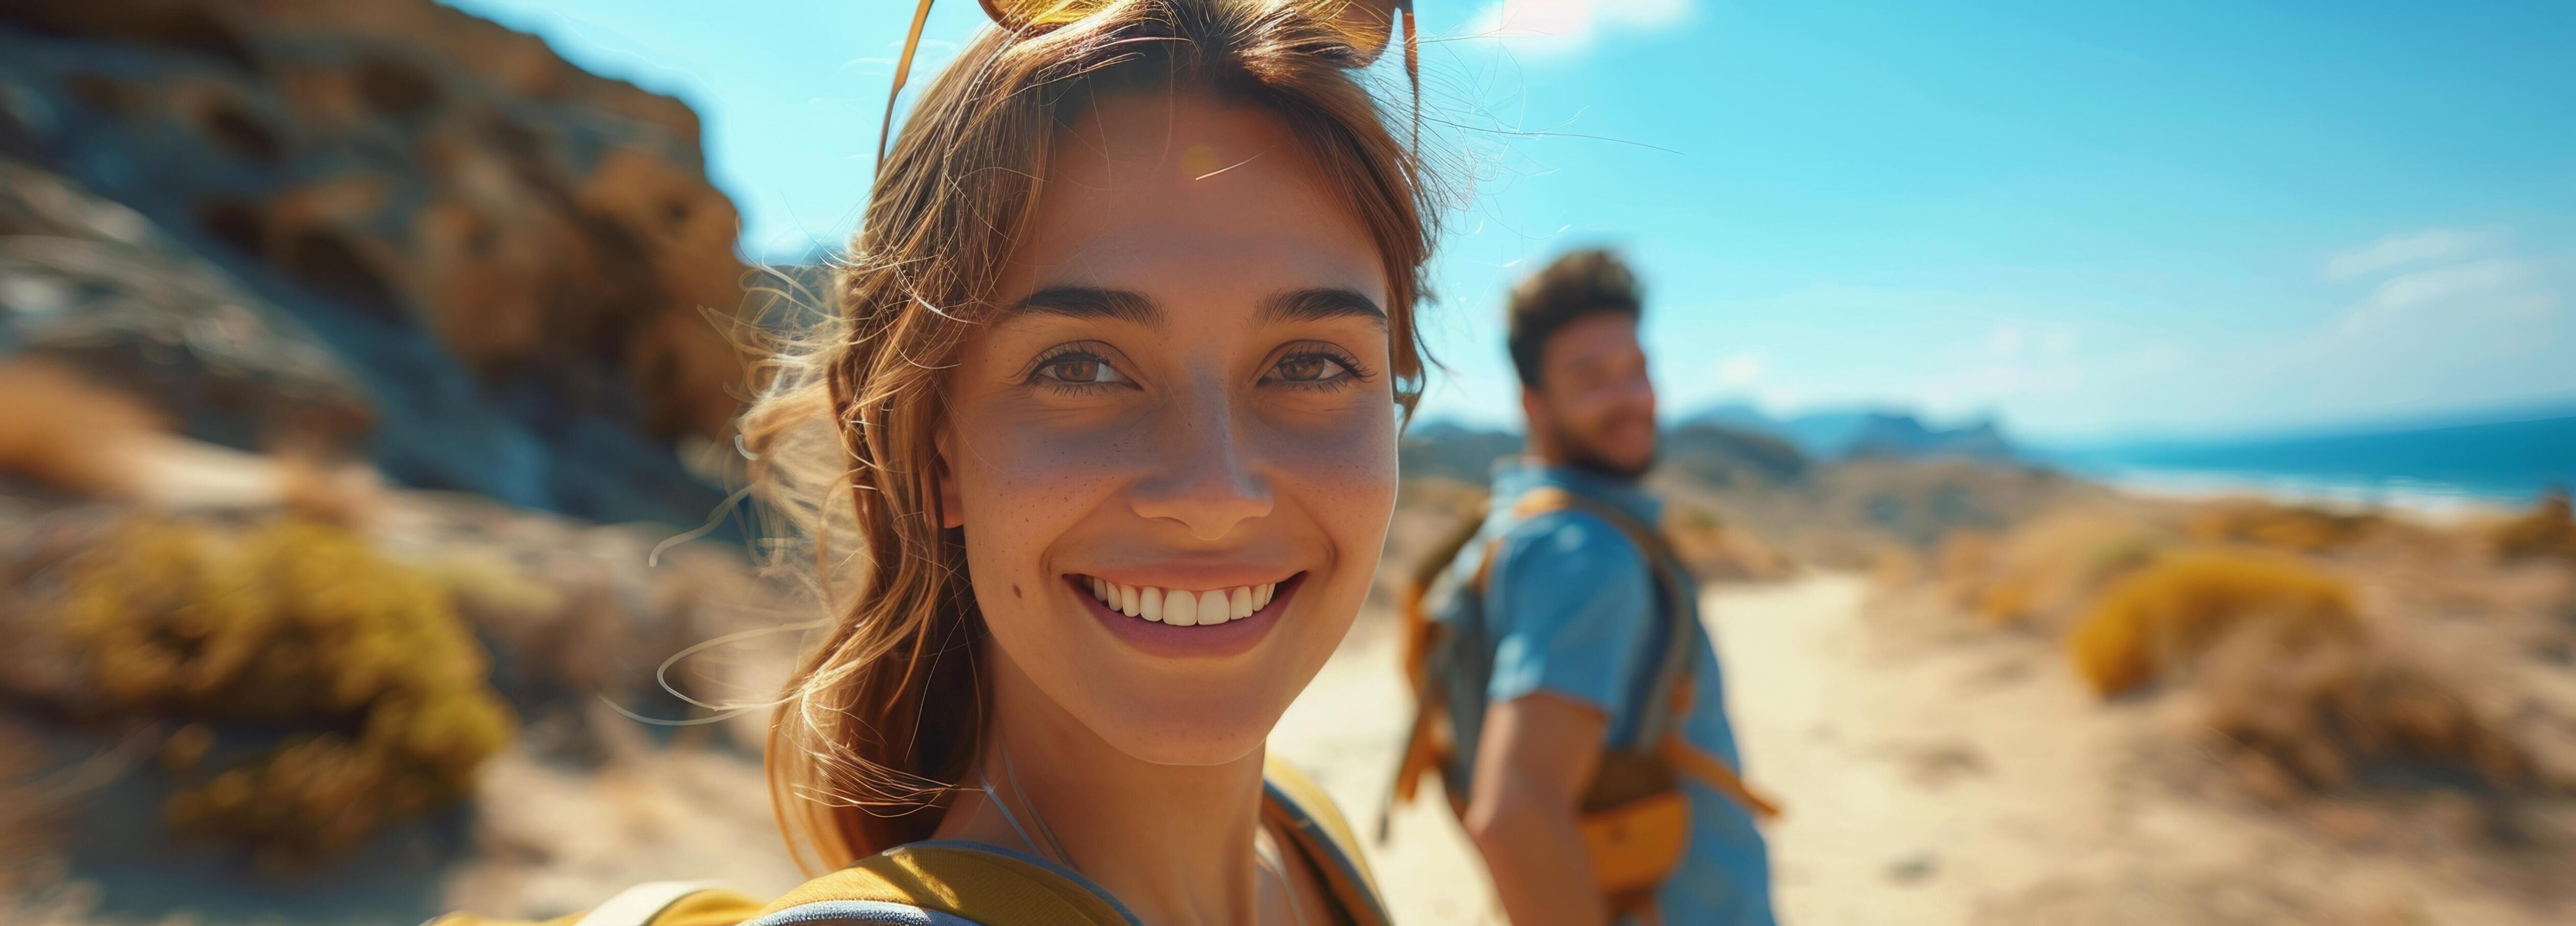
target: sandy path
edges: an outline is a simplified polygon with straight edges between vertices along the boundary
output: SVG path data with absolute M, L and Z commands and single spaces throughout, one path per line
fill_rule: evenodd
M 2317 802 L 2284 811 L 2177 789 L 2172 699 L 2104 706 L 2082 690 L 2053 643 L 2038 636 L 1871 618 L 1863 578 L 1825 574 L 1778 585 L 1720 587 L 1704 603 L 1728 672 L 1727 691 L 1752 781 L 1782 798 L 1788 815 L 1769 827 L 1781 919 L 1795 923 L 2549 923 L 2546 910 L 2508 900 L 2492 872 L 2450 848 L 2412 848 L 2419 830 L 2474 828 L 2475 809 L 2456 797 L 2438 797 L 2399 809 L 2363 801 Z M 1373 824 L 1408 701 L 1401 689 L 1387 620 L 1366 620 L 1278 727 L 1272 748 L 1311 771 L 1364 829 Z M 1396 815 L 1393 840 L 1371 855 L 1400 924 L 1500 923 L 1483 870 L 1435 793 Z
M 2207 770 L 2189 700 L 2178 693 L 2105 705 L 2084 689 L 2053 639 L 1868 608 L 1863 579 L 1827 576 L 1774 587 L 1720 591 L 1707 604 L 1729 673 L 1728 694 L 1753 780 L 1782 794 L 1789 812 L 1771 831 L 1778 908 L 1785 922 L 1815 923 L 2569 923 L 2554 905 L 2568 870 L 2556 846 L 2569 816 L 2564 802 L 2534 803 L 2509 811 L 2454 792 L 2359 794 L 2310 798 L 2281 809 L 2259 805 Z M 2499 825 L 2520 834 L 2495 841 Z
M 1872 881 L 1884 860 L 1841 852 L 1844 844 L 1872 841 L 1873 818 L 1906 810 L 1906 801 L 1845 768 L 1830 755 L 1811 748 L 1811 732 L 1836 730 L 1834 715 L 1860 708 L 1837 694 L 1850 672 L 1837 665 L 1837 639 L 1856 625 L 1862 585 L 1855 578 L 1825 577 L 1766 587 L 1713 589 L 1705 604 L 1729 667 L 1729 696 L 1755 776 L 1793 805 L 1818 807 L 1817 813 L 1797 813 L 1773 834 L 1782 867 L 1781 906 L 1799 922 L 1865 921 L 1871 912 L 1905 909 L 1834 896 L 1854 881 Z M 1272 750 L 1307 769 L 1365 830 L 1373 827 L 1411 700 L 1402 688 L 1390 619 L 1369 614 L 1273 732 Z M 1372 859 L 1399 924 L 1502 924 L 1484 871 L 1433 783 L 1422 798 L 1397 813 L 1389 843 L 1372 847 Z M 1918 896 L 1893 898 L 1896 903 L 1921 903 Z M 1820 906 L 1811 914 L 1803 908 L 1812 896 Z M 1746 664 L 1757 652 L 1760 665 Z
M 1753 781 L 1780 794 L 1788 812 L 1769 831 L 1774 856 L 1776 903 L 1784 920 L 1801 923 L 1971 922 L 1983 898 L 2029 889 L 2035 872 L 2067 876 L 2095 866 L 2100 847 L 2117 837 L 2111 828 L 2116 730 L 2077 713 L 2093 706 L 2034 642 L 2006 637 L 1970 638 L 1900 656 L 1889 653 L 1860 618 L 1866 587 L 1861 579 L 1837 576 L 1712 595 L 1708 610 L 1727 667 L 1730 704 Z

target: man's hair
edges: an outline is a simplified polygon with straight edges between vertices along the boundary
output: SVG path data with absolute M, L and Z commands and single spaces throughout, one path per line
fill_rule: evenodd
M 1643 292 L 1633 272 L 1618 256 L 1604 249 L 1583 249 L 1564 254 L 1546 267 L 1515 285 L 1508 306 L 1508 347 L 1519 378 L 1525 386 L 1538 386 L 1545 342 L 1558 331 L 1582 317 L 1598 313 L 1619 313 L 1635 319 L 1642 316 Z

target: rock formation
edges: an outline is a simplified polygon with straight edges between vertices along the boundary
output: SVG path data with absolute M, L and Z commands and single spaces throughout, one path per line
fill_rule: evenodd
M 0 7 L 0 160 L 0 305 L 0 355 L 44 352 L 148 401 L 189 436 L 248 449 L 289 444 L 367 456 L 397 484 L 462 490 L 593 519 L 696 523 L 721 495 L 687 475 L 670 450 L 684 435 L 723 439 L 737 408 L 743 366 L 725 331 L 741 301 L 736 211 L 704 176 L 696 116 L 680 102 L 572 68 L 537 40 L 426 0 L 33 0 Z

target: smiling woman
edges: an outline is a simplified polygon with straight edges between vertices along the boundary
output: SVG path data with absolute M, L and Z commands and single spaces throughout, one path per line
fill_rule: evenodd
M 892 147 L 836 290 L 838 312 L 811 350 L 774 359 L 775 380 L 742 428 L 771 502 L 803 520 L 837 616 L 788 687 L 769 750 L 773 797 L 791 842 L 823 877 L 770 907 L 764 921 L 942 922 L 1369 923 L 1384 919 L 1365 865 L 1329 802 L 1264 757 L 1264 738 L 1337 646 L 1365 597 L 1395 501 L 1397 425 L 1419 390 L 1423 364 L 1413 316 L 1432 231 L 1414 157 L 1390 132 L 1359 76 L 1374 51 L 1346 26 L 1368 3 L 1130 0 L 980 35 L 934 83 Z M 659 887 L 619 903 L 719 923 L 730 896 Z

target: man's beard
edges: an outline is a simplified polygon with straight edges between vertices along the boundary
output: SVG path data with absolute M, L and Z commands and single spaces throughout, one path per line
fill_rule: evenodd
M 1651 470 L 1660 449 L 1660 440 L 1651 446 L 1643 460 L 1633 465 L 1625 465 L 1614 462 L 1599 454 L 1588 440 L 1559 425 L 1551 429 L 1553 441 L 1563 458 L 1562 464 L 1571 468 L 1625 482 L 1635 482 Z

